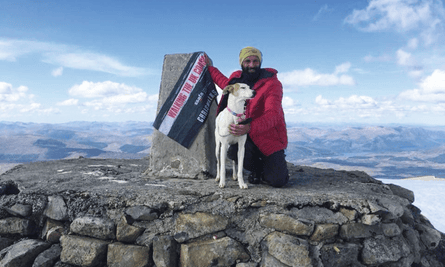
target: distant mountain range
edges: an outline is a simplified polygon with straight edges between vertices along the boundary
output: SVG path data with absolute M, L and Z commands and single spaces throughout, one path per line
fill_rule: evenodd
M 52 160 L 77 157 L 81 156 L 86 157 L 109 158 L 141 158 L 148 155 L 151 144 L 152 124 L 147 122 L 129 122 L 119 123 L 97 122 L 74 122 L 59 124 L 44 124 L 13 122 L 0 122 L 0 163 L 19 163 L 34 161 Z
M 341 127 L 296 127 L 288 128 L 289 144 L 287 151 L 287 160 L 297 164 L 336 169 L 357 170 L 362 170 L 374 177 L 392 179 L 422 176 L 428 176 L 445 177 L 445 128 L 437 127 L 387 126 Z
M 401 126 L 370 126 L 356 127 L 300 125 L 288 125 L 289 146 L 286 151 L 288 161 L 296 164 L 327 168 L 353 170 L 362 170 L 376 178 L 394 179 L 418 176 L 428 176 L 445 177 L 445 128 Z M 142 158 L 148 155 L 151 147 L 152 123 L 148 122 L 136 122 L 130 121 L 121 123 L 99 122 L 74 122 L 59 124 L 47 124 L 12 122 L 0 122 L 0 163 L 19 163 L 80 157 L 103 158 Z

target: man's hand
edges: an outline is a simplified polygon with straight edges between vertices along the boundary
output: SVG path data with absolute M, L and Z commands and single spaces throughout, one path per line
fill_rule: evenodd
M 235 136 L 240 136 L 246 134 L 250 131 L 250 123 L 246 124 L 231 124 L 229 127 L 229 133 Z
M 206 53 L 204 53 L 206 66 L 213 66 L 213 62 L 212 61 L 208 56 Z

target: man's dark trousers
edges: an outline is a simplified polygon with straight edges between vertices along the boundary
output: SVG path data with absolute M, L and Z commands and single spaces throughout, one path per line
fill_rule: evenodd
M 288 183 L 289 178 L 287 164 L 285 158 L 284 150 L 278 151 L 268 156 L 264 155 L 253 142 L 249 136 L 245 144 L 244 168 L 252 172 L 256 177 L 260 177 L 265 183 L 270 185 L 274 187 L 281 187 Z M 234 144 L 229 147 L 228 154 L 229 159 L 237 161 L 238 144 Z

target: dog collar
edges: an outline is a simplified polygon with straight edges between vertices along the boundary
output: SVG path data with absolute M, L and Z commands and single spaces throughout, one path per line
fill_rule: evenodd
M 233 115 L 237 117 L 240 117 L 244 115 L 244 113 L 240 113 L 240 114 L 233 112 L 228 106 L 226 107 L 229 112 Z

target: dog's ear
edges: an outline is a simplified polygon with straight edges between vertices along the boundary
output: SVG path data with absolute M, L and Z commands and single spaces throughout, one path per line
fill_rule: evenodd
M 234 86 L 232 85 L 227 85 L 223 90 L 223 95 L 225 95 L 233 92 L 234 88 Z
M 238 96 L 239 95 L 238 92 L 240 88 L 240 87 L 239 83 L 235 83 L 234 85 L 233 83 L 233 90 L 232 88 L 231 92 L 234 96 Z

